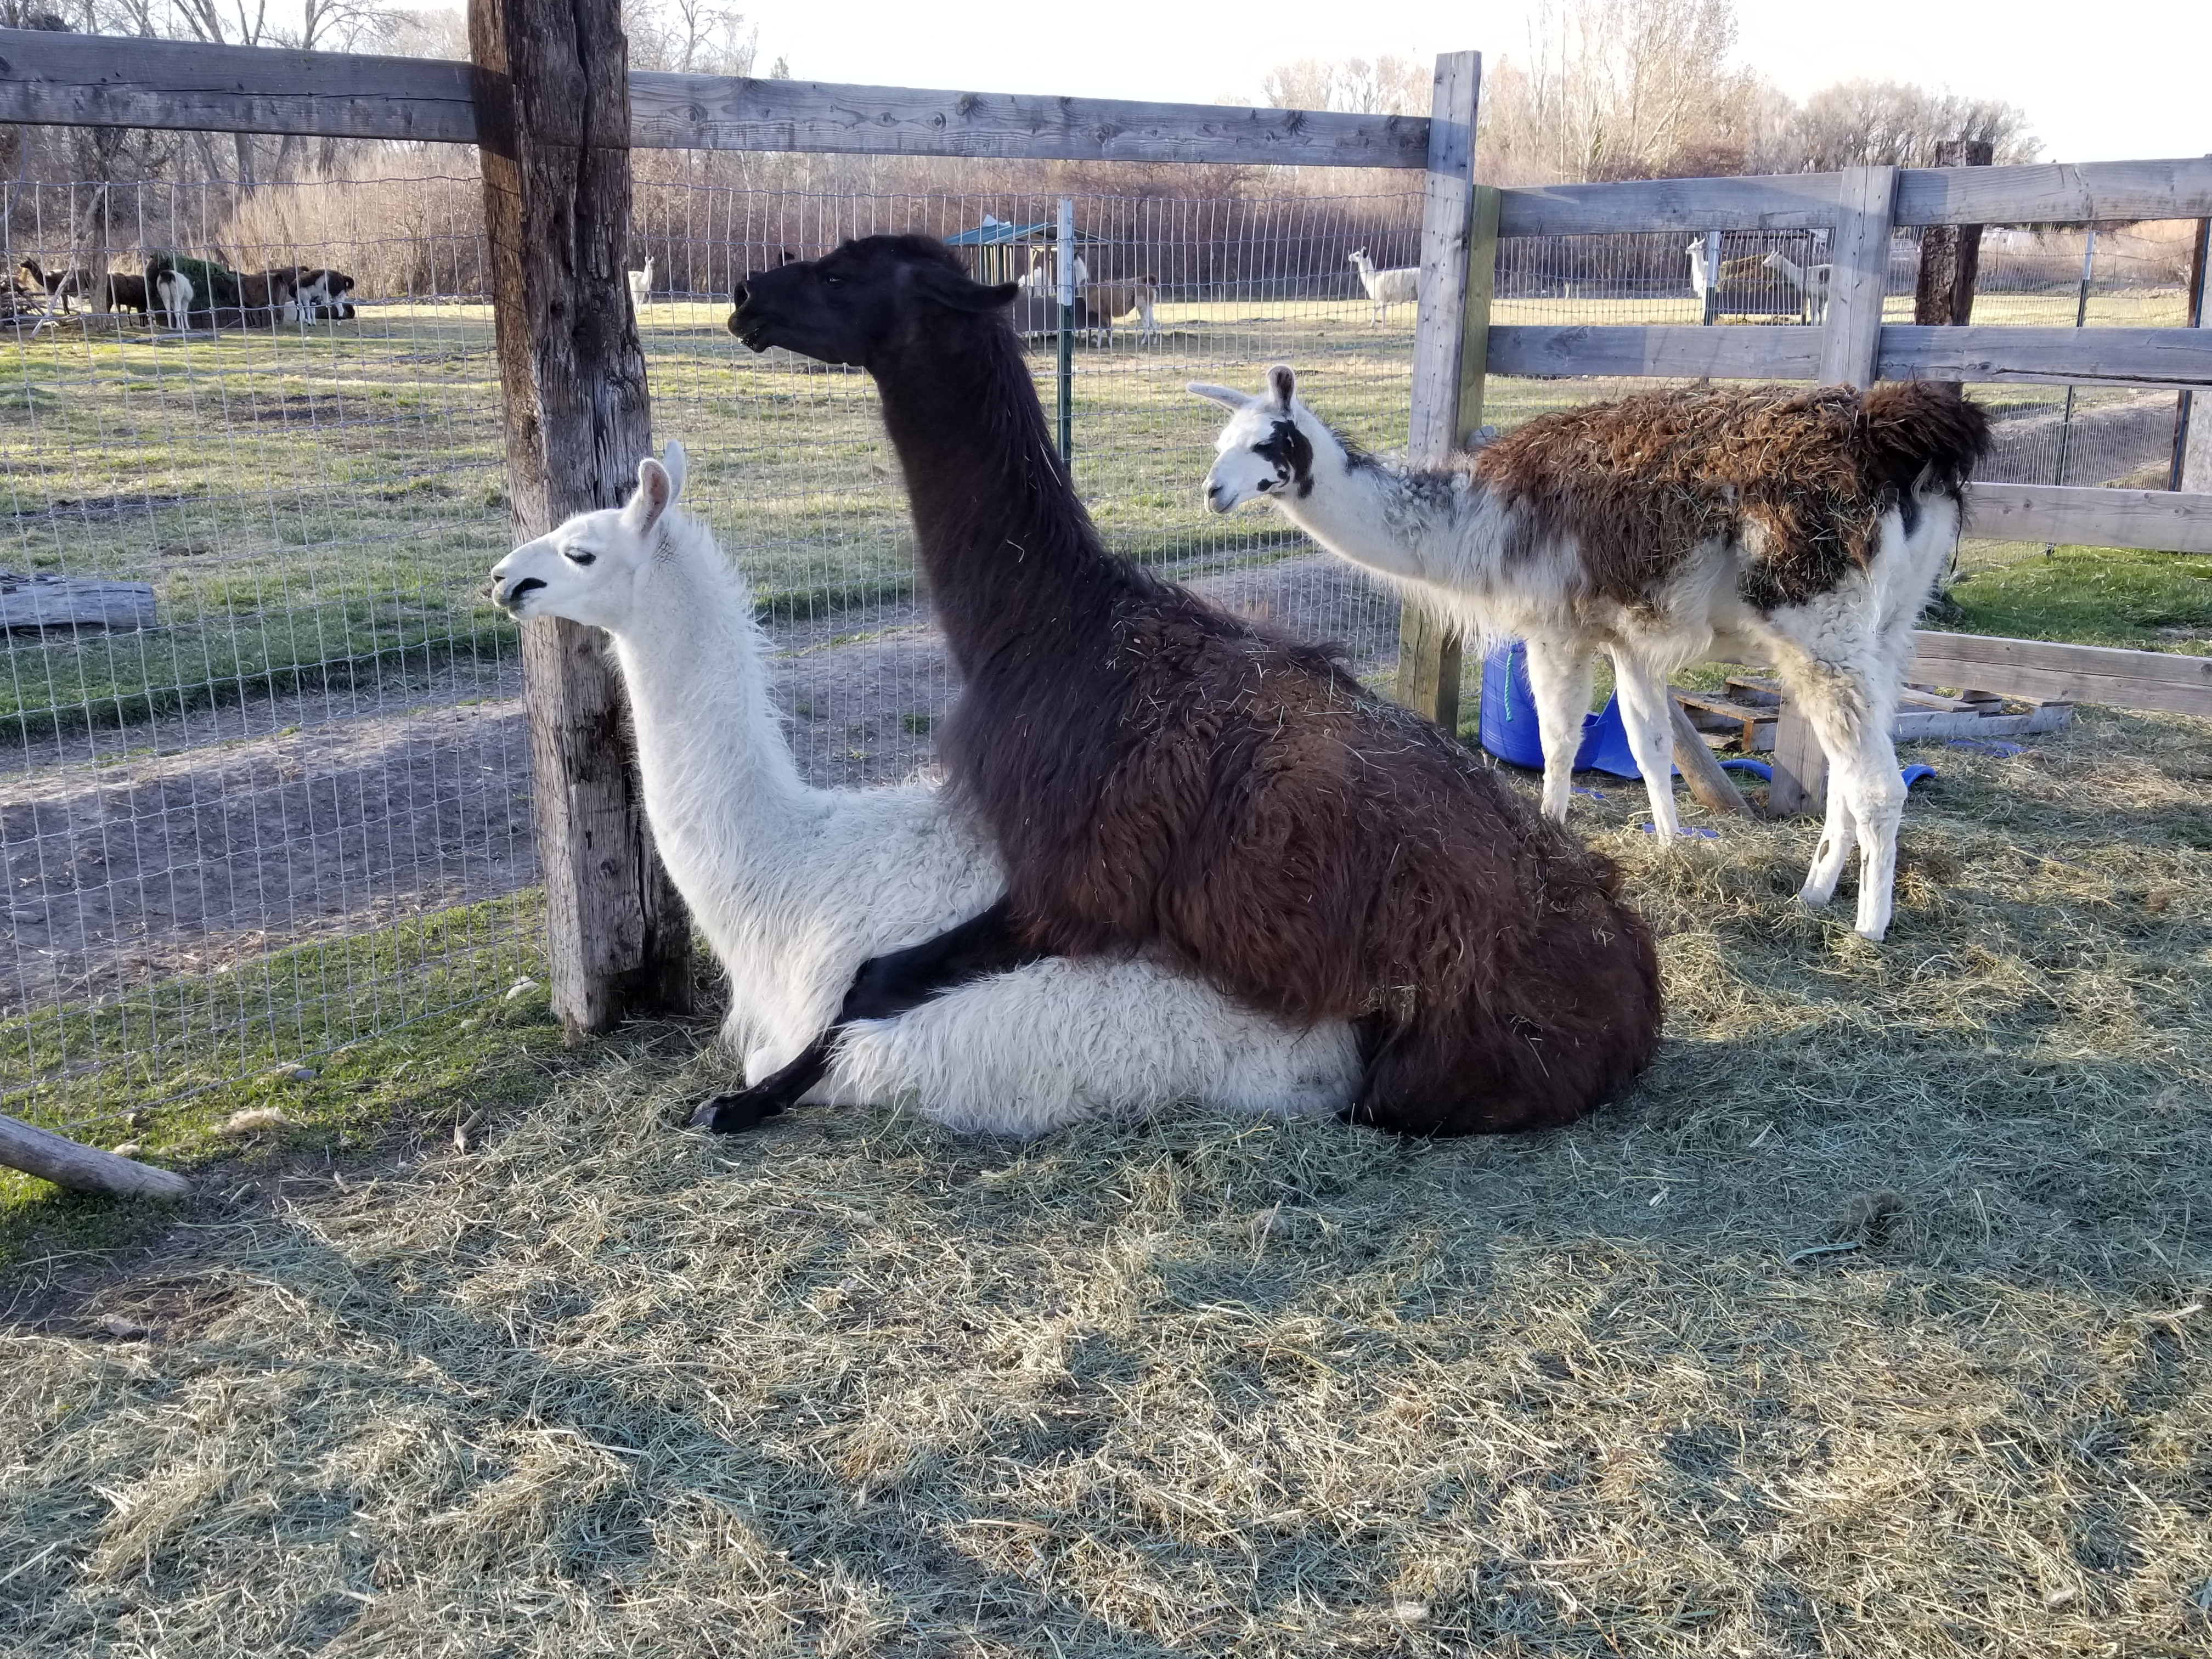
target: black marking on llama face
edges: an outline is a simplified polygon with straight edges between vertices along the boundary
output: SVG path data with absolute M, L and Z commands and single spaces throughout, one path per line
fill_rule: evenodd
M 1296 483 L 1296 493 L 1302 500 L 1312 492 L 1313 448 L 1310 441 L 1300 431 L 1294 422 L 1287 418 L 1277 420 L 1267 440 L 1253 446 L 1253 453 L 1274 465 L 1279 482 Z

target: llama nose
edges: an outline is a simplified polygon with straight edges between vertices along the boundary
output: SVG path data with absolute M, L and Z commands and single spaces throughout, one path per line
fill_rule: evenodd
M 741 282 L 736 285 L 732 295 L 732 307 L 742 307 L 747 301 L 749 291 L 747 283 Z

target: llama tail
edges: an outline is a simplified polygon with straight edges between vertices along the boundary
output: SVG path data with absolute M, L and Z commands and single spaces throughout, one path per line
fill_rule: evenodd
M 1866 393 L 1862 401 L 1856 441 L 1870 472 L 1902 498 L 1918 487 L 1932 489 L 1960 501 L 1965 486 L 1992 445 L 1987 411 L 1954 386 L 1942 383 L 1904 381 L 1881 383 Z

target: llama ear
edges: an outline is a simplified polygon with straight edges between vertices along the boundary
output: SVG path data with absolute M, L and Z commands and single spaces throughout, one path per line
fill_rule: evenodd
M 648 455 L 639 463 L 637 489 L 623 511 L 623 524 L 629 532 L 641 537 L 651 532 L 676 495 L 676 481 L 659 461 Z
M 1279 407 L 1287 410 L 1294 397 L 1296 387 L 1295 372 L 1289 365 L 1279 364 L 1272 367 L 1268 372 L 1268 385 L 1273 402 Z
M 666 446 L 662 464 L 670 478 L 669 502 L 672 504 L 680 499 L 688 475 L 688 457 L 681 442 L 672 440 Z
M 1011 304 L 1019 290 L 1018 283 L 1011 282 L 994 285 L 981 285 L 958 269 L 933 263 L 907 264 L 903 269 L 915 286 L 931 299 L 951 308 L 980 313 Z
M 1213 401 L 1234 410 L 1244 410 L 1258 400 L 1251 395 L 1226 386 L 1205 382 L 1190 382 L 1186 384 L 1186 391 L 1201 398 Z

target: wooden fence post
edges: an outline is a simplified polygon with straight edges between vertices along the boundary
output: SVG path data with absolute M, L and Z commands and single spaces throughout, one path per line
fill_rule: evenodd
M 1469 282 L 1477 227 L 1473 153 L 1480 78 L 1480 54 L 1463 52 L 1440 55 L 1436 62 L 1420 258 L 1407 463 L 1415 466 L 1443 465 L 1466 440 L 1462 401 L 1472 344 L 1477 416 L 1496 240 L 1497 198 L 1489 198 L 1489 237 L 1480 283 Z M 1408 596 L 1402 603 L 1396 698 L 1452 732 L 1457 727 L 1462 651 L 1460 638 L 1431 607 Z
M 1845 168 L 1838 193 L 1838 222 L 1831 253 L 1832 275 L 1820 370 L 1822 383 L 1869 386 L 1876 376 L 1897 184 L 1897 168 L 1885 166 Z M 1825 803 L 1826 765 L 1825 754 L 1795 698 L 1784 702 L 1778 724 L 1768 802 L 1770 813 L 1780 816 L 1820 811 Z
M 547 532 L 572 513 L 619 505 L 652 441 L 644 365 L 625 283 L 631 204 L 628 66 L 617 0 L 470 0 L 469 20 L 514 529 L 519 541 Z M 524 625 L 522 656 L 532 758 L 533 813 L 546 895 L 548 959 L 553 1006 L 570 1041 L 606 1029 L 629 1013 L 688 1009 L 690 995 L 690 921 L 652 846 L 623 724 L 619 678 L 592 631 L 565 621 L 541 620 Z
M 2212 400 L 2203 411 L 2195 408 L 2199 400 L 2192 391 L 2185 390 L 2178 395 L 2176 427 L 2169 484 L 2172 490 L 2212 493 Z M 2188 301 L 2188 325 L 2195 329 L 2208 326 L 2206 303 L 2209 255 L 2212 255 L 2212 219 L 2198 219 L 2193 243 Z
M 1934 326 L 1962 326 L 1970 323 L 1978 272 L 1978 253 L 1983 226 L 1939 224 L 1923 228 L 1915 295 L 1914 324 Z M 1988 167 L 1993 164 L 1993 144 L 1990 141 L 1961 139 L 1939 142 L 1935 148 L 1935 165 L 1939 167 Z

